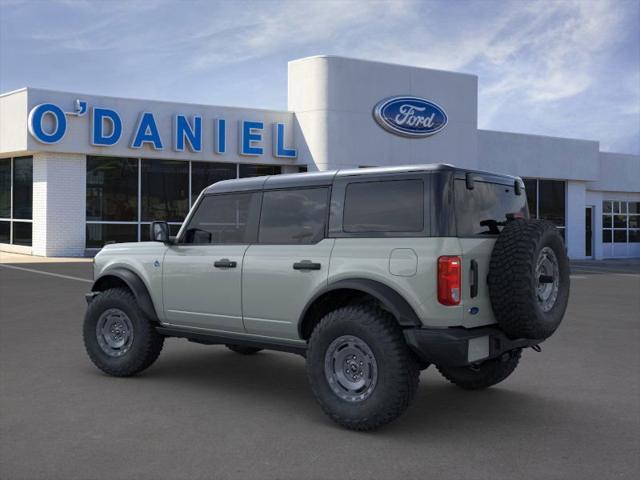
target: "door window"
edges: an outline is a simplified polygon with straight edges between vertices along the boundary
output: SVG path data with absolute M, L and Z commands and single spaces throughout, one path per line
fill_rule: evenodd
M 343 222 L 343 231 L 351 233 L 380 232 L 421 232 L 424 227 L 424 185 L 422 180 L 395 180 L 391 181 L 361 182 L 349 184 L 346 189 Z
M 293 189 L 273 191 L 268 191 L 263 194 L 263 201 L 259 234 L 259 243 L 270 244 L 311 244 L 316 243 L 324 237 L 327 216 L 329 196 L 329 188 L 307 188 L 305 189 Z
M 192 244 L 246 244 L 255 242 L 257 221 L 259 210 L 259 193 L 233 193 L 232 194 L 210 195 L 203 198 L 190 220 L 181 243 Z

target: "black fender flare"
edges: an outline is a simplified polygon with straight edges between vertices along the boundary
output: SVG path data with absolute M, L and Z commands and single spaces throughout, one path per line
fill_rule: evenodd
M 330 292 L 344 289 L 357 290 L 372 296 L 378 300 L 396 319 L 399 325 L 405 327 L 417 327 L 423 325 L 414 310 L 404 297 L 395 290 L 387 285 L 375 280 L 360 278 L 354 278 L 331 283 L 326 287 L 314 295 L 306 304 L 298 320 L 298 328 L 301 339 L 303 322 L 309 310 L 316 300 Z
M 121 267 L 105 270 L 94 282 L 91 289 L 92 292 L 99 292 L 105 290 L 102 286 L 108 277 L 114 277 L 124 282 L 131 291 L 136 299 L 137 304 L 146 316 L 151 320 L 158 321 L 158 317 L 152 300 L 147 287 L 138 274 L 126 268 Z

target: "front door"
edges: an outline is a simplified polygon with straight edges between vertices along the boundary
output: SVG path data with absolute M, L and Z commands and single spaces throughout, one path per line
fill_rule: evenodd
M 250 244 L 255 241 L 259 211 L 260 195 L 256 193 L 232 193 L 204 196 L 200 201 L 178 241 L 168 249 L 164 258 L 163 273 L 163 297 L 166 322 L 175 325 L 229 332 L 245 332 L 242 317 L 242 270 L 244 255 Z
M 585 256 L 592 258 L 593 256 L 593 206 L 587 206 L 585 210 Z
M 247 333 L 285 339 L 298 339 L 298 320 L 306 304 L 313 295 L 327 284 L 330 255 L 335 240 L 325 238 L 328 211 L 329 189 L 316 187 L 265 191 L 263 197 L 258 243 L 249 247 L 245 255 L 243 267 L 243 318 Z

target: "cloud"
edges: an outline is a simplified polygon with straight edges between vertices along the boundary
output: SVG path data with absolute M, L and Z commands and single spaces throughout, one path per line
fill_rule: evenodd
M 592 2 L 581 0 L 558 2 L 550 7 L 548 3 L 538 2 L 530 4 L 523 18 L 514 19 L 523 27 L 516 33 L 494 41 L 499 44 L 495 49 L 490 44 L 488 54 L 484 55 L 485 68 L 495 70 L 501 78 L 488 87 L 485 93 L 491 95 L 507 95 L 517 91 L 524 95 L 529 102 L 546 102 L 574 96 L 586 90 L 593 82 L 595 66 L 592 59 L 615 39 L 615 28 L 622 14 L 609 2 L 601 0 Z
M 368 32 L 375 31 L 376 25 L 382 21 L 402 20 L 410 11 L 412 3 L 402 0 L 350 1 L 326 0 L 321 2 L 303 2 L 295 1 L 262 3 L 274 8 L 252 9 L 250 13 L 242 11 L 225 30 L 227 37 L 221 40 L 218 28 L 198 34 L 191 39 L 198 52 L 191 65 L 196 71 L 246 61 L 275 53 L 279 51 L 319 43 L 341 43 L 340 36 L 353 39 L 355 32 L 365 27 Z M 210 40 L 214 43 L 207 44 L 205 40 Z
M 95 75 L 118 91 L 175 99 L 178 95 L 191 101 L 211 100 L 210 86 L 247 103 L 246 89 L 260 91 L 261 98 L 281 100 L 279 104 L 256 105 L 281 109 L 286 103 L 282 82 L 283 61 L 318 54 L 333 54 L 477 74 L 479 78 L 479 125 L 483 128 L 598 139 L 609 145 L 640 145 L 636 140 L 640 118 L 640 48 L 639 29 L 640 3 L 634 0 L 490 1 L 393 0 L 251 1 L 128 1 L 106 2 L 84 1 L 37 2 L 0 0 L 0 79 L 21 78 L 17 86 L 33 83 L 28 69 L 46 68 L 49 61 L 71 65 L 57 73 L 67 89 L 92 90 L 82 85 L 74 86 L 84 78 L 95 83 Z M 49 78 L 51 71 L 38 72 L 37 78 Z M 231 102 L 216 96 L 215 101 Z

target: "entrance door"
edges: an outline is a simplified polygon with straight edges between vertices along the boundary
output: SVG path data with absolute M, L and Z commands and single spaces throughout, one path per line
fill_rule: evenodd
M 585 256 L 591 258 L 593 257 L 593 206 L 587 206 L 585 209 Z

